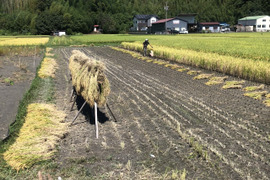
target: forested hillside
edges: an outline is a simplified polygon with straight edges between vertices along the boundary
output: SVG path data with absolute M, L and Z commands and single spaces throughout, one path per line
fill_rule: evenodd
M 156 14 L 161 18 L 165 18 L 164 6 L 167 0 L 79 0 L 0 0 L 1 4 L 0 19 L 0 34 L 5 34 L 10 33 L 17 34 L 49 34 L 54 30 L 66 30 L 68 34 L 79 33 L 91 33 L 94 24 L 100 24 L 105 33 L 122 33 L 128 31 L 132 24 L 132 19 L 135 14 Z M 270 15 L 270 5 L 268 0 L 168 0 L 169 11 L 168 12 L 168 17 L 174 17 L 181 13 L 198 13 L 196 18 L 198 22 L 207 21 L 215 21 L 226 22 L 231 24 L 235 24 L 238 18 L 250 15 Z

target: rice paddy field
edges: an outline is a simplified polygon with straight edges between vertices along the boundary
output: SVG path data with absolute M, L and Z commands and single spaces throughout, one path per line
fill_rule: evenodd
M 17 46 L 34 45 L 42 45 L 46 44 L 49 40 L 49 38 L 47 37 L 29 37 L 31 38 L 25 37 L 6 37 L 0 36 L 0 46 Z
M 71 38 L 76 41 L 87 44 L 94 43 L 132 42 L 138 42 L 142 43 L 146 38 L 149 39 L 150 43 L 155 46 L 162 46 L 177 49 L 185 49 L 194 50 L 199 52 L 214 53 L 236 57 L 246 58 L 254 60 L 263 60 L 270 61 L 270 33 L 229 33 L 225 34 L 196 34 L 174 35 L 165 36 L 161 35 L 99 35 L 77 36 L 72 36 Z M 208 55 L 211 56 L 211 54 Z
M 270 48 L 270 33 L 226 33 L 220 34 L 154 35 L 85 35 L 58 37 L 4 37 L 0 36 L 0 93 L 5 92 L 6 96 L 1 96 L 0 113 L 0 121 L 6 128 L 0 127 L 1 137 L 5 141 L 0 141 L 0 179 L 89 179 L 210 179 L 270 179 L 270 163 L 269 159 L 270 137 L 269 119 L 270 115 Z M 98 110 L 99 139 L 95 139 L 95 122 L 93 118 L 93 100 L 98 101 L 97 94 L 105 92 Z M 8 121 L 2 107 L 8 108 L 15 104 L 19 105 L 16 122 Z M 153 47 L 154 57 L 142 56 L 142 43 L 147 37 Z M 31 72 L 32 85 L 28 91 L 17 86 L 25 83 L 20 78 Z M 25 95 L 20 103 L 4 103 L 15 99 L 17 91 L 26 91 Z M 89 61 L 75 61 L 74 56 L 75 52 Z M 75 99 L 71 95 L 74 89 L 82 93 Z M 90 87 L 92 78 L 98 80 Z M 75 117 L 81 108 L 78 118 L 72 123 Z M 87 104 L 83 109 L 82 106 L 88 98 Z M 7 126 L 12 123 L 9 130 Z M 6 138 L 8 131 L 10 136 Z

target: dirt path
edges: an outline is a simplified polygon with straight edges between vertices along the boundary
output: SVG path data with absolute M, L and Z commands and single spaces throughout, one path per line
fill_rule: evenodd
M 123 172 L 126 177 L 146 177 L 150 172 L 159 177 L 173 170 L 181 171 L 186 170 L 188 179 L 270 179 L 269 126 L 270 110 L 260 102 L 244 96 L 242 90 L 224 90 L 219 86 L 208 86 L 204 84 L 205 80 L 193 80 L 192 76 L 155 64 L 135 59 L 131 56 L 105 47 L 95 48 L 79 48 L 83 52 L 105 63 L 107 68 L 106 74 L 110 81 L 112 91 L 108 100 L 108 104 L 116 118 L 116 123 L 107 109 L 101 109 L 100 116 L 102 122 L 100 126 L 100 139 L 95 139 L 94 125 L 84 121 L 90 118 L 87 112 L 91 109 L 86 109 L 86 116 L 80 116 L 75 125 L 70 128 L 70 134 L 65 138 L 60 147 L 59 161 L 62 165 L 62 169 L 73 166 L 84 172 L 84 176 L 92 176 L 112 178 L 123 176 Z M 57 51 L 61 63 L 62 69 L 57 79 L 60 89 L 59 98 L 65 101 L 59 101 L 59 105 L 63 102 L 62 107 L 67 110 L 71 105 L 68 100 L 71 89 L 67 80 L 67 61 L 71 54 L 72 49 L 66 48 Z M 207 150 L 207 158 L 198 157 L 197 153 L 203 152 L 198 145 L 194 147 L 193 138 Z M 72 120 L 77 111 L 69 112 L 68 121 Z M 102 116 L 106 115 L 108 119 Z
M 12 57 L 4 56 L 0 56 L 0 124 L 1 122 L 0 131 L 0 141 L 7 137 L 8 133 L 8 129 L 11 123 L 14 123 L 18 109 L 19 103 L 23 96 L 25 92 L 30 88 L 31 82 L 35 76 L 36 69 L 42 60 L 41 56 L 37 57 L 26 57 L 16 56 Z

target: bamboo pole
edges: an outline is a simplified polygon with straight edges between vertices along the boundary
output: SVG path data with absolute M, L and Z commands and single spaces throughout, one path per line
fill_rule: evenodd
M 72 111 L 74 106 L 77 99 L 77 95 L 75 95 L 75 97 L 71 107 L 70 111 Z
M 95 120 L 96 134 L 96 135 L 97 140 L 99 136 L 98 123 L 97 109 L 97 104 L 95 101 Z
M 88 102 L 85 101 L 83 105 L 82 105 L 80 109 L 74 118 L 71 124 L 72 125 L 75 121 L 82 110 L 86 104 Z

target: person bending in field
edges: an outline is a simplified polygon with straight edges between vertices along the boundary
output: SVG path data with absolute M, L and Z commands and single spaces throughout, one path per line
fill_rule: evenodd
M 153 48 L 150 44 L 147 38 L 143 43 L 143 47 L 144 53 L 143 51 L 143 56 L 146 56 L 147 54 L 147 46 L 149 45 Z

